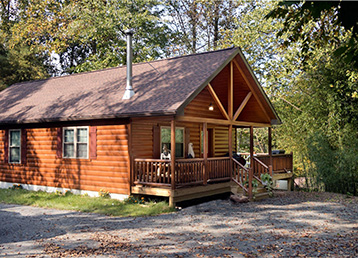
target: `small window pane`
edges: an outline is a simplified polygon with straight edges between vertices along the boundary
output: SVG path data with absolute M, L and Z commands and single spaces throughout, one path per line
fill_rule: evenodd
M 87 158 L 87 144 L 82 143 L 78 143 L 77 146 L 77 157 L 80 158 Z
M 175 138 L 176 136 L 175 142 L 178 143 L 183 143 L 184 141 L 184 130 L 182 129 L 176 129 Z
M 74 144 L 65 144 L 64 147 L 64 157 L 69 158 L 74 157 Z
M 87 143 L 87 128 L 80 128 L 78 129 L 77 130 L 77 142 Z
M 74 141 L 74 130 L 72 129 L 65 129 L 64 138 L 64 142 L 67 143 L 73 143 Z
M 20 147 L 20 131 L 10 131 L 10 146 L 13 146 Z
M 184 148 L 183 143 L 176 143 L 175 146 L 175 156 L 178 157 L 184 157 Z
M 171 129 L 169 128 L 161 128 L 161 139 L 162 143 L 170 143 L 171 141 Z
M 20 148 L 18 147 L 11 147 L 10 150 L 10 162 L 13 163 L 20 163 Z

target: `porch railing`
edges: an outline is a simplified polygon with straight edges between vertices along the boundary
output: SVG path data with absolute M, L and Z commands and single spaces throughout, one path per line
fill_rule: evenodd
M 220 157 L 216 158 L 208 158 L 204 171 L 204 158 L 186 159 L 177 159 L 175 163 L 175 186 L 180 187 L 192 185 L 204 184 L 206 182 L 227 181 L 231 179 L 232 173 L 230 158 L 228 157 Z M 136 185 L 169 186 L 171 185 L 171 163 L 169 160 L 151 159 L 141 159 L 135 158 L 133 164 L 133 183 Z
M 170 186 L 171 182 L 171 167 L 170 160 L 152 159 L 135 159 L 133 163 L 133 183 L 143 185 L 164 186 Z
M 231 178 L 231 166 L 230 157 L 217 157 L 213 158 L 208 158 L 207 160 L 207 164 L 206 169 L 208 176 L 208 182 L 223 181 L 232 179 Z
M 293 169 L 293 153 L 289 153 L 291 154 L 277 154 L 272 156 L 272 169 L 275 173 L 286 172 L 287 170 L 292 171 Z M 262 162 L 267 166 L 270 164 L 270 159 L 269 155 L 259 155 L 255 157 Z
M 192 185 L 200 185 L 213 182 L 224 181 L 232 179 L 246 191 L 245 182 L 249 181 L 249 171 L 251 169 L 253 178 L 261 182 L 261 175 L 267 172 L 271 174 L 272 170 L 276 173 L 281 171 L 292 170 L 292 153 L 290 154 L 285 154 L 273 155 L 273 168 L 271 171 L 269 166 L 270 158 L 268 155 L 259 155 L 252 158 L 252 168 L 246 168 L 234 159 L 230 160 L 230 157 L 216 157 L 207 159 L 206 164 L 203 158 L 187 159 L 177 159 L 175 162 L 175 187 L 182 187 Z M 158 159 L 141 159 L 135 158 L 132 166 L 133 170 L 132 175 L 132 181 L 134 185 L 168 186 L 172 186 L 171 167 L 171 161 Z
M 196 158 L 194 159 L 188 159 L 176 160 L 176 176 L 175 174 L 176 185 L 182 186 L 187 185 L 198 184 L 202 184 L 204 181 L 203 169 L 204 165 L 204 159 Z

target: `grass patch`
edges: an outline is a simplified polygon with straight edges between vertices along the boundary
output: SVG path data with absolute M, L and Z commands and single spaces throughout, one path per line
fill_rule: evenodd
M 97 197 L 92 197 L 70 194 L 49 193 L 40 191 L 30 191 L 22 189 L 0 189 L 0 203 L 25 205 L 48 208 L 51 208 L 65 210 L 73 210 L 83 212 L 89 212 L 102 214 L 112 216 L 151 216 L 175 211 L 175 208 L 170 208 L 166 202 L 156 202 L 150 201 L 146 202 L 138 200 L 145 204 L 139 204 L 138 202 L 132 203 L 132 201 L 121 201 L 112 199 Z

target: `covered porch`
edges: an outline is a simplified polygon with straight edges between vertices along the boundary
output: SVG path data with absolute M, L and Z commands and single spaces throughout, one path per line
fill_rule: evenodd
M 132 137 L 138 140 L 132 144 L 131 181 L 131 193 L 164 196 L 169 197 L 170 206 L 179 201 L 198 198 L 231 191 L 233 186 L 240 189 L 251 198 L 253 193 L 252 184 L 254 179 L 261 182 L 261 174 L 269 174 L 274 177 L 280 172 L 289 175 L 288 171 L 292 171 L 292 154 L 284 156 L 278 156 L 272 155 L 272 136 L 271 126 L 281 122 L 273 107 L 242 54 L 240 53 L 229 59 L 213 74 L 204 81 L 198 89 L 179 106 L 177 112 L 173 115 L 158 117 L 132 119 Z M 232 156 L 238 152 L 236 132 L 238 128 L 249 128 L 249 146 L 250 166 L 245 166 Z M 254 128 L 267 128 L 268 137 L 267 154 L 261 155 L 254 155 Z M 170 150 L 171 160 L 158 159 L 164 146 L 163 142 Z M 186 149 L 189 143 L 193 143 L 195 157 L 190 159 Z
M 173 206 L 177 202 L 209 196 L 219 194 L 232 192 L 232 188 L 239 188 L 240 191 L 252 198 L 253 191 L 251 182 L 255 179 L 261 183 L 261 174 L 270 174 L 274 180 L 281 179 L 289 180 L 292 176 L 293 166 L 292 159 L 294 154 L 281 154 L 273 155 L 271 150 L 272 132 L 271 127 L 267 128 L 268 138 L 268 153 L 257 155 L 254 154 L 254 125 L 245 125 L 250 131 L 250 153 L 250 163 L 245 165 L 242 164 L 232 156 L 237 151 L 236 140 L 236 128 L 244 128 L 244 124 L 236 122 L 223 125 L 222 121 L 208 121 L 196 123 L 202 130 L 202 152 L 200 157 L 190 158 L 177 158 L 175 154 L 176 132 L 177 122 L 181 126 L 189 121 L 183 117 L 179 118 L 173 117 L 170 122 L 171 138 L 170 150 L 171 156 L 171 160 L 134 157 L 131 165 L 132 169 L 131 178 L 131 193 L 135 194 L 161 196 L 169 198 L 169 203 Z M 225 127 L 227 131 L 227 137 L 226 141 L 216 141 L 210 138 L 210 129 L 215 129 L 218 125 L 221 128 Z M 214 148 L 216 143 L 222 145 L 227 143 L 227 155 L 223 155 L 217 156 L 215 151 L 209 149 Z M 263 126 L 256 123 L 256 127 Z

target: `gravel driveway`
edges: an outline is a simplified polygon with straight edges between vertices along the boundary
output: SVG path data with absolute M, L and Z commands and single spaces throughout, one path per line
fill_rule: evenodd
M 256 202 L 235 205 L 228 200 L 217 200 L 185 208 L 176 213 L 168 214 L 152 217 L 128 218 L 111 217 L 100 215 L 13 205 L 0 204 L 0 257 L 65 257 L 69 256 L 84 257 L 88 256 L 99 257 L 238 257 L 288 257 L 309 256 L 358 257 L 358 198 L 346 198 L 342 194 L 293 192 L 291 193 L 277 193 L 277 197 Z

